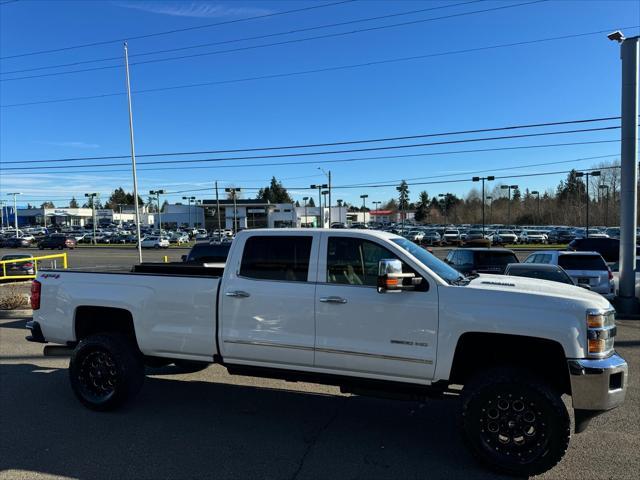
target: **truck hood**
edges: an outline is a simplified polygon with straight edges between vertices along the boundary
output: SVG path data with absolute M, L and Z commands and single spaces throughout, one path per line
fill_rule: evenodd
M 466 288 L 468 288 L 507 292 L 512 293 L 520 293 L 565 299 L 581 300 L 589 303 L 595 308 L 607 308 L 611 305 L 605 298 L 598 294 L 589 290 L 576 286 L 545 280 L 535 279 L 524 277 L 487 274 L 479 274 L 479 276 L 471 281 Z

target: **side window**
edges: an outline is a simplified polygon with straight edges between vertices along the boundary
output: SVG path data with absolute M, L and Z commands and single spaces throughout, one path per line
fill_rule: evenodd
M 244 277 L 269 280 L 298 281 L 303 282 L 307 281 L 312 240 L 312 236 L 253 236 L 248 239 L 245 244 L 240 270 L 240 275 Z
M 473 257 L 474 253 L 472 251 L 466 250 L 458 250 L 457 259 L 456 264 L 460 266 L 465 265 L 473 265 Z
M 536 259 L 538 256 L 538 254 L 534 254 L 530 255 L 525 259 L 523 263 L 536 263 Z
M 328 241 L 327 264 L 327 283 L 371 286 L 377 286 L 378 264 L 381 259 L 394 259 L 398 257 L 385 248 L 373 242 L 356 238 L 342 237 L 329 237 Z
M 539 263 L 550 263 L 551 261 L 551 255 L 549 254 L 540 254 L 539 256 L 540 258 L 536 261 Z

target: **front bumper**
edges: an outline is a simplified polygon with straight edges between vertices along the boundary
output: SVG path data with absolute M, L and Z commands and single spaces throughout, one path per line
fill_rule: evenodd
M 568 360 L 573 408 L 577 410 L 604 411 L 616 408 L 624 402 L 627 388 L 628 374 L 628 365 L 622 357 L 614 353 L 611 357 L 600 359 L 574 359 Z

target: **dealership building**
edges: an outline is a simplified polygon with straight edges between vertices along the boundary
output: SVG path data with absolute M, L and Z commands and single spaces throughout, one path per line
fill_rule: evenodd
M 52 225 L 75 227 L 83 227 L 92 223 L 94 213 L 92 208 L 18 208 L 17 211 L 18 226 L 35 225 L 47 226 Z M 135 221 L 135 210 L 132 208 L 128 210 L 125 208 L 120 211 L 116 212 L 110 209 L 95 209 L 96 220 L 98 224 L 121 223 Z M 146 209 L 141 209 L 141 225 L 152 225 L 154 220 L 154 214 L 147 213 Z M 12 225 L 14 220 L 12 208 L 11 211 L 5 212 L 4 220 Z

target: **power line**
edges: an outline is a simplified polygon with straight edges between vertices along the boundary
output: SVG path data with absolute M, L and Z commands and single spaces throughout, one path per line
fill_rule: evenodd
M 151 55 L 181 51 L 192 49 L 207 47 L 260 39 L 271 38 L 278 36 L 286 35 L 342 26 L 409 15 L 470 4 L 482 2 L 487 0 L 471 0 L 465 2 L 445 5 L 384 15 L 353 20 L 285 31 L 268 34 L 233 39 L 229 40 L 205 43 L 175 48 L 158 50 L 146 52 L 130 55 L 130 58 L 134 58 Z M 106 57 L 61 64 L 36 67 L 0 72 L 0 75 L 6 75 L 48 69 L 68 67 L 92 63 L 110 61 L 122 61 L 120 56 Z
M 617 27 L 591 32 L 580 33 L 539 39 L 478 47 L 404 57 L 398 57 L 389 59 L 353 64 L 327 67 L 298 71 L 254 76 L 223 80 L 202 82 L 138 90 L 131 93 L 138 94 L 154 93 L 168 91 L 248 82 L 253 81 L 266 80 L 337 71 L 376 66 L 387 64 L 421 60 L 445 56 L 485 51 L 504 48 L 509 48 L 547 42 L 597 35 L 609 32 L 616 28 L 626 30 L 640 28 L 640 24 L 635 26 Z M 126 92 L 113 92 L 94 95 L 70 97 L 0 105 L 0 108 L 10 108 L 75 101 L 82 101 L 127 95 Z
M 507 5 L 443 16 L 410 21 L 387 25 L 354 30 L 346 32 L 334 33 L 284 41 L 217 51 L 178 56 L 156 59 L 134 62 L 130 63 L 130 66 L 202 57 L 206 56 L 237 52 L 290 44 L 322 39 L 339 37 L 349 35 L 380 30 L 390 28 L 401 27 L 434 21 L 495 11 L 535 4 L 550 1 L 548 0 L 533 0 L 527 2 L 511 5 Z M 7 82 L 19 80 L 32 79 L 63 75 L 119 68 L 123 65 L 111 65 L 68 71 L 40 74 L 17 77 L 6 79 L 0 79 L 0 82 Z
M 611 116 L 586 119 L 579 119 L 559 121 L 512 125 L 488 128 L 431 133 L 415 135 L 389 137 L 308 144 L 243 148 L 219 150 L 210 150 L 154 153 L 137 155 L 138 158 L 211 154 L 222 154 L 248 152 L 282 150 L 324 147 L 359 144 L 374 143 L 437 137 L 503 131 L 573 124 L 579 124 L 619 120 L 620 116 Z M 0 161 L 0 165 L 5 164 L 52 163 L 100 160 L 109 160 L 129 158 L 129 155 L 112 155 L 108 156 L 78 157 L 51 159 Z M 612 129 L 617 127 L 605 127 Z
M 157 160 L 142 162 L 138 162 L 138 165 L 199 163 L 244 160 L 298 157 L 352 153 L 401 149 L 443 145 L 470 143 L 501 140 L 507 140 L 554 135 L 560 135 L 601 131 L 616 130 L 621 128 L 618 125 L 611 127 L 605 127 L 538 133 L 477 138 L 425 143 L 352 149 L 340 150 L 333 150 L 317 152 L 303 152 L 283 154 L 218 158 L 179 160 Z M 89 168 L 115 166 L 129 165 L 130 164 L 121 162 L 79 166 L 73 165 L 41 166 L 31 167 L 13 167 L 0 169 L 0 171 L 21 171 L 28 170 L 80 168 Z
M 441 156 L 449 155 L 503 151 L 543 148 L 551 148 L 568 146 L 587 145 L 611 143 L 619 143 L 621 140 L 601 140 L 595 141 L 575 142 L 507 147 L 497 147 L 485 149 L 475 149 L 452 151 L 434 152 L 388 156 L 360 157 L 342 159 L 320 160 L 288 162 L 279 162 L 223 165 L 209 166 L 190 166 L 190 170 L 203 169 L 246 168 L 268 167 L 279 166 L 296 166 L 343 163 L 347 163 L 363 161 L 408 158 L 416 158 L 443 155 Z M 21 177 L 32 175 L 44 175 L 59 174 L 70 175 L 69 171 L 59 171 L 41 172 L 14 172 L 14 175 Z M 82 170 L 78 174 L 87 174 L 121 172 L 129 172 L 131 169 L 108 169 L 92 171 Z M 139 171 L 157 171 L 184 170 L 184 167 L 154 167 L 150 168 L 140 168 Z M 6 178 L 12 173 L 2 175 Z
M 334 6 L 353 2 L 358 0 L 343 0 L 326 4 L 317 5 L 296 9 L 259 15 L 243 18 L 201 25 L 152 33 L 109 40 L 100 41 L 52 49 L 28 52 L 0 57 L 0 60 L 36 55 L 51 53 L 89 47 L 104 45 L 123 42 L 127 40 L 129 41 L 166 35 L 177 33 L 226 25 L 254 20 L 274 17 Z

